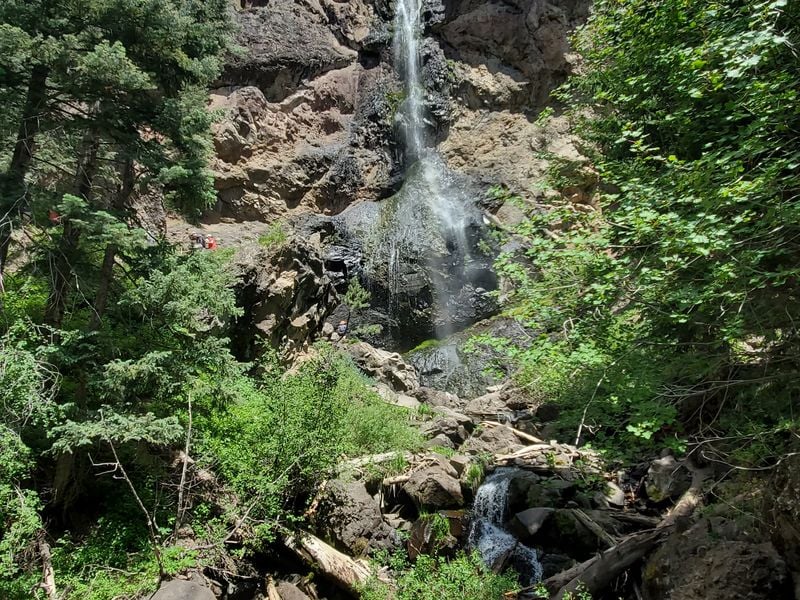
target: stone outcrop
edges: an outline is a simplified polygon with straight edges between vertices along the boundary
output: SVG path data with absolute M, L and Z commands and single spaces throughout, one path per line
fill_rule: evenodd
M 393 550 L 399 546 L 400 540 L 395 530 L 384 521 L 378 504 L 369 493 L 363 483 L 359 482 L 346 483 L 336 480 L 327 487 L 325 498 L 320 504 L 317 519 L 321 532 L 337 546 L 352 555 L 359 556 L 376 549 Z
M 278 249 L 270 249 L 254 246 L 242 249 L 236 256 L 236 265 L 242 275 L 237 292 L 239 305 L 244 308 L 244 314 L 234 323 L 234 338 L 237 344 L 237 352 L 241 358 L 250 359 L 258 353 L 259 343 L 265 342 L 289 355 L 305 350 L 321 330 L 326 318 L 337 302 L 335 290 L 325 276 L 322 260 L 312 247 L 298 239 L 290 239 Z

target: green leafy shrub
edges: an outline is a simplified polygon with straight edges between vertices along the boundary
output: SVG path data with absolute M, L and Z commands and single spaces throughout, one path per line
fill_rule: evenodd
M 475 553 L 469 555 L 461 553 L 452 560 L 446 560 L 421 554 L 412 566 L 400 558 L 395 558 L 391 565 L 396 572 L 397 589 L 393 596 L 386 586 L 376 580 L 367 585 L 361 593 L 363 600 L 386 600 L 391 597 L 401 600 L 502 600 L 508 592 L 518 589 L 517 580 L 509 574 L 497 575 L 485 566 L 479 556 Z
M 199 425 L 201 452 L 245 503 L 254 502 L 252 516 L 280 521 L 291 518 L 287 510 L 295 499 L 311 492 L 324 479 L 330 475 L 342 457 L 413 448 L 420 444 L 419 434 L 409 426 L 409 411 L 389 405 L 371 390 L 351 362 L 328 347 L 322 347 L 319 357 L 302 366 L 297 373 L 283 376 L 273 363 L 258 386 L 245 379 L 239 380 L 235 393 L 236 401 L 225 410 L 214 414 Z M 261 534 L 272 535 L 267 528 Z
M 278 249 L 285 245 L 288 240 L 288 234 L 286 230 L 286 226 L 282 221 L 277 221 L 269 226 L 267 232 L 258 237 L 258 241 L 261 246 L 270 249 Z

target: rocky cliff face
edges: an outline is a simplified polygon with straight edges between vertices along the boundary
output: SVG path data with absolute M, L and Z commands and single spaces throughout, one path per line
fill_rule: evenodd
M 373 290 L 373 308 L 362 323 L 382 332 L 367 338 L 373 343 L 404 350 L 439 331 L 433 290 L 436 276 L 452 279 L 449 269 L 464 271 L 466 266 L 441 263 L 438 276 L 429 259 L 440 254 L 429 242 L 423 214 L 404 240 L 408 264 L 392 265 L 381 257 L 391 250 L 391 238 L 376 236 L 374 229 L 391 225 L 392 211 L 385 200 L 396 195 L 407 176 L 400 144 L 401 117 L 398 109 L 404 98 L 392 51 L 394 4 L 381 0 L 276 0 L 237 3 L 238 42 L 242 50 L 231 58 L 211 97 L 211 105 L 225 116 L 215 127 L 217 205 L 207 218 L 240 221 L 293 221 L 321 248 L 330 278 L 342 293 L 354 275 Z M 500 3 L 477 0 L 426 0 L 424 6 L 425 38 L 421 45 L 421 66 L 430 131 L 460 193 L 472 196 L 477 207 L 490 185 L 502 185 L 532 203 L 545 199 L 541 181 L 553 155 L 579 161 L 565 118 L 556 117 L 542 124 L 535 118 L 548 103 L 549 92 L 566 77 L 576 62 L 567 42 L 570 31 L 588 15 L 588 0 L 524 0 Z M 466 287 L 455 292 L 456 307 L 445 307 L 460 328 L 492 313 L 495 304 L 484 294 L 497 284 L 489 269 L 493 254 L 480 233 L 481 217 L 477 211 L 472 242 L 480 264 L 468 268 Z M 486 207 L 496 222 L 511 224 L 520 216 L 519 209 L 499 202 Z M 589 176 L 586 189 L 576 191 L 582 202 L 589 198 L 595 181 Z
M 223 110 L 225 117 L 216 127 L 218 215 L 238 219 L 272 220 L 296 211 L 336 214 L 355 202 L 385 199 L 397 189 L 402 168 L 395 132 L 397 107 L 403 95 L 391 60 L 393 6 L 383 1 L 275 0 L 249 3 L 237 13 L 241 52 L 232 58 L 212 96 L 212 106 Z M 570 31 L 588 15 L 588 0 L 527 0 L 499 3 L 476 0 L 427 1 L 425 14 L 428 37 L 422 47 L 426 100 L 441 150 L 451 167 L 483 184 L 502 184 L 533 199 L 538 193 L 534 184 L 547 167 L 544 151 L 577 158 L 565 123 L 557 118 L 546 127 L 535 123 L 536 114 L 548 103 L 549 92 L 567 76 L 576 61 L 567 44 Z

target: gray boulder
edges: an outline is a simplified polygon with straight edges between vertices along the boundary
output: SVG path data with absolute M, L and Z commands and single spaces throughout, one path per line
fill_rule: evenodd
M 451 508 L 457 508 L 464 505 L 464 501 L 457 472 L 443 457 L 436 465 L 419 470 L 413 473 L 408 481 L 404 484 L 403 489 L 411 498 L 419 510 L 431 510 Z
M 149 600 L 216 600 L 215 596 L 210 589 L 195 582 L 183 580 L 173 580 L 164 584 Z
M 363 483 L 359 482 L 346 483 L 337 480 L 330 484 L 326 496 L 319 506 L 317 521 L 320 532 L 338 547 L 344 549 L 350 554 L 358 556 L 377 549 L 393 550 L 399 546 L 400 541 L 394 529 L 384 521 L 379 505 L 368 492 Z
M 347 350 L 359 368 L 368 375 L 388 385 L 397 392 L 413 392 L 419 385 L 416 372 L 413 366 L 405 362 L 400 354 L 390 352 L 376 348 L 366 342 L 361 341 L 347 346 Z
M 691 475 L 686 467 L 672 456 L 667 455 L 652 462 L 648 470 L 645 485 L 648 498 L 654 502 L 661 502 L 672 499 L 676 499 L 689 489 L 691 482 Z

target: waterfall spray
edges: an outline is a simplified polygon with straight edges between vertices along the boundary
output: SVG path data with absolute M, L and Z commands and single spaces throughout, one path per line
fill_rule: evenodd
M 427 137 L 425 110 L 425 89 L 421 78 L 420 41 L 422 33 L 421 11 L 422 7 L 421 0 L 398 0 L 395 27 L 394 53 L 397 64 L 401 66 L 405 89 L 405 99 L 401 108 L 403 123 L 406 160 L 409 165 L 416 163 L 421 175 L 422 187 L 415 193 L 422 193 L 430 214 L 449 254 L 449 268 L 445 270 L 448 278 L 433 276 L 436 296 L 435 300 L 438 317 L 437 337 L 441 338 L 453 333 L 450 311 L 451 298 L 462 282 L 445 280 L 463 276 L 458 273 L 470 259 L 467 231 L 470 220 L 469 199 L 446 178 L 447 168 Z

